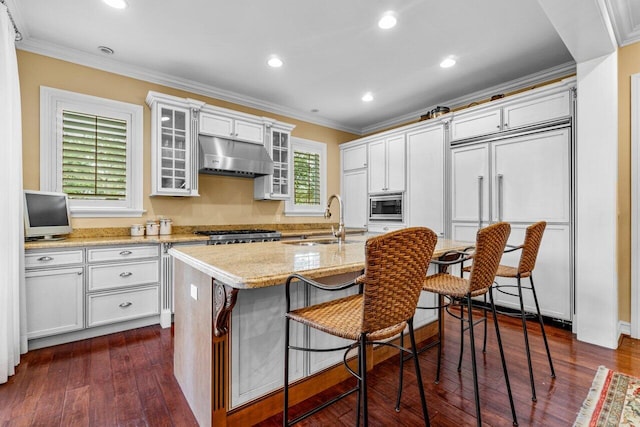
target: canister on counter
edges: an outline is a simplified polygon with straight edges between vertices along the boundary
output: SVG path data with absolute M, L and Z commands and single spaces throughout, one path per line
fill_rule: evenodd
M 157 236 L 159 233 L 159 226 L 158 222 L 151 220 L 146 222 L 146 232 L 147 236 Z
M 133 237 L 144 236 L 145 234 L 145 227 L 141 224 L 132 224 L 130 230 L 130 235 Z
M 170 235 L 172 232 L 172 220 L 168 218 L 161 218 L 159 221 L 160 225 L 159 226 L 159 234 L 162 235 Z

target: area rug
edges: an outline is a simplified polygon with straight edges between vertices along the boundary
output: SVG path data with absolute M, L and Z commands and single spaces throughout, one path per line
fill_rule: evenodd
M 573 427 L 606 427 L 629 426 L 640 427 L 640 379 L 610 370 L 603 366 L 600 366 L 593 381 L 592 386 L 575 422 Z

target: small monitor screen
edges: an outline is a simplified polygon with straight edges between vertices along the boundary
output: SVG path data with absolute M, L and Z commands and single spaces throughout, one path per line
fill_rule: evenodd
M 29 193 L 25 194 L 28 212 L 30 227 L 37 227 L 64 226 L 69 226 L 69 220 L 67 214 L 67 208 L 66 197 L 63 195 L 42 194 Z
M 28 239 L 42 238 L 49 239 L 59 239 L 63 237 L 54 237 L 72 233 L 70 214 L 67 195 L 65 193 L 24 190 L 24 211 L 25 237 Z

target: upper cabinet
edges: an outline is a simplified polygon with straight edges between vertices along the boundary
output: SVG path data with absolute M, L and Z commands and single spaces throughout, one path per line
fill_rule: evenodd
M 491 104 L 484 104 L 459 114 L 454 113 L 451 129 L 451 141 L 463 140 L 500 132 L 512 130 L 570 117 L 571 94 L 569 89 L 562 85 L 550 87 L 533 94 L 526 92 L 504 100 L 496 105 L 494 100 Z
M 291 132 L 295 126 L 277 122 L 267 128 L 267 136 L 266 147 L 272 158 L 274 165 L 274 171 L 272 175 L 259 176 L 254 179 L 254 199 L 259 200 L 285 200 L 289 198 L 290 171 L 289 162 L 290 162 L 291 148 L 290 144 Z
M 202 103 L 151 92 L 148 93 L 147 102 L 151 109 L 152 124 L 151 133 L 151 143 L 152 147 L 151 164 L 152 169 L 151 190 L 151 196 L 198 196 L 196 171 L 197 165 L 197 135 L 194 131 L 194 120 L 197 120 L 197 112 Z
M 405 134 L 398 134 L 370 142 L 368 146 L 368 159 L 369 193 L 394 192 L 402 192 L 405 188 Z
M 199 121 L 199 133 L 230 139 L 238 140 L 260 144 L 264 144 L 264 140 L 265 130 L 264 123 L 258 120 L 254 121 L 243 118 L 235 118 L 231 116 L 207 112 L 203 112 L 200 116 Z
M 365 168 L 367 167 L 367 149 L 366 145 L 362 144 L 354 147 L 346 148 L 342 149 L 342 167 L 343 171 L 355 170 Z

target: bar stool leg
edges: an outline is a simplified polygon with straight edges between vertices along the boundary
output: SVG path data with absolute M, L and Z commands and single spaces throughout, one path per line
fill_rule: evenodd
M 532 273 L 529 277 L 534 300 L 536 306 L 537 314 L 540 325 L 545 346 L 548 358 L 552 378 L 556 377 L 551 356 L 544 325 L 543 319 L 541 314 L 535 289 L 532 277 Z
M 416 376 L 417 381 L 421 400 L 421 404 L 424 418 L 425 422 L 425 426 L 429 427 L 430 423 L 422 379 L 421 372 L 419 365 L 419 361 L 413 326 L 413 317 L 408 322 L 410 338 L 412 349 L 412 353 L 413 357 Z
M 444 297 L 440 294 L 438 294 L 438 327 L 437 360 L 437 370 L 436 375 L 435 384 L 439 384 L 440 374 L 441 369 L 442 347 L 442 340 L 443 332 L 444 324 L 443 326 Z
M 464 338 L 463 340 L 464 334 L 464 306 L 461 301 L 460 304 L 460 348 L 458 364 L 457 369 L 458 372 L 461 372 L 462 356 L 463 356 L 464 348 Z M 470 313 L 469 312 L 469 317 L 471 317 Z M 471 326 L 470 329 L 472 329 Z
M 283 391 L 284 397 L 283 422 L 283 427 L 289 427 L 288 416 L 288 388 L 289 380 L 288 382 L 289 372 L 289 339 L 290 319 L 285 317 L 285 344 L 284 367 L 284 387 Z
M 362 333 L 360 337 L 359 353 L 359 369 L 361 394 L 362 398 L 363 418 L 363 426 L 366 427 L 368 426 L 368 406 L 367 387 L 366 378 L 367 374 L 366 357 L 366 334 Z
M 400 349 L 400 358 L 399 381 L 398 390 L 395 409 L 398 413 L 400 410 L 400 406 L 403 384 L 403 379 L 404 357 L 404 352 Z M 400 347 L 404 347 L 404 330 L 400 334 Z M 415 354 L 415 347 L 414 352 Z
M 528 334 L 526 318 L 526 314 L 523 301 L 521 282 L 521 278 L 519 274 L 516 276 L 517 281 L 518 293 L 521 313 L 521 317 L 524 337 L 526 354 L 527 358 L 530 381 L 532 396 L 532 401 L 537 401 L 534 381 L 534 377 L 532 365 Z
M 476 359 L 474 337 L 473 319 L 472 312 L 472 301 L 469 293 L 466 297 L 468 309 L 469 333 L 470 339 L 470 343 L 472 362 L 472 367 L 474 386 L 474 396 L 475 400 L 476 412 L 477 426 L 481 427 L 482 423 L 481 420 L 481 416 L 479 394 Z M 461 334 L 461 342 L 463 337 Z
M 492 293 L 489 293 L 490 300 L 496 335 L 497 340 L 499 348 L 501 359 L 509 400 L 512 413 L 513 421 L 513 425 L 517 426 L 518 424 L 513 398 L 510 385 L 510 381 L 508 375 L 501 338 L 499 329 L 499 325 L 496 311 Z

